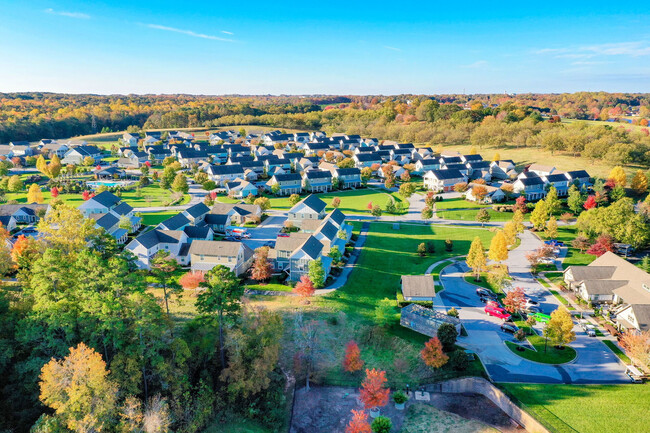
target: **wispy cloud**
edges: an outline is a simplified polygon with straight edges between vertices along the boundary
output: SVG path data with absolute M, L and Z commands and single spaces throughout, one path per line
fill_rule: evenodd
M 399 48 L 391 46 L 383 46 L 383 48 L 394 51 L 400 52 L 403 51 Z
M 638 41 L 634 41 L 611 43 L 567 47 L 555 48 L 544 48 L 533 51 L 534 54 L 543 55 L 552 55 L 556 58 L 579 59 L 587 59 L 599 56 L 617 56 L 638 57 L 650 55 L 650 41 L 642 40 Z
M 234 35 L 234 33 L 229 31 L 222 30 L 221 33 L 229 35 Z
M 91 19 L 90 15 L 84 13 L 78 12 L 61 11 L 57 11 L 51 8 L 49 8 L 44 10 L 45 13 L 53 15 L 65 16 L 66 17 L 81 19 Z
M 467 65 L 462 65 L 461 67 L 469 69 L 473 69 L 484 68 L 488 66 L 488 61 L 484 60 L 479 60 L 475 62 Z
M 155 24 L 144 24 L 149 28 L 166 31 L 178 33 L 198 38 L 227 42 L 236 42 L 232 39 L 224 38 L 212 35 L 197 33 L 193 31 L 164 26 Z

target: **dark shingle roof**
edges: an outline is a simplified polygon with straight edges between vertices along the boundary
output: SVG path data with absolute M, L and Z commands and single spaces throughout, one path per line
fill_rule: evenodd
M 317 213 L 322 212 L 327 206 L 325 202 L 321 199 L 315 195 L 311 194 L 310 195 L 297 204 L 296 206 L 303 204 Z
M 306 177 L 309 179 L 317 179 L 332 178 L 332 174 L 328 171 L 314 170 L 310 170 L 305 173 Z
M 196 226 L 187 226 L 182 229 L 188 237 L 194 239 L 205 239 L 208 235 L 211 229 L 207 226 L 198 227 Z
M 182 213 L 180 213 L 160 223 L 160 225 L 165 227 L 169 230 L 176 230 L 191 223 Z
M 276 174 L 273 176 L 278 182 L 291 181 L 298 181 L 302 179 L 298 173 L 287 173 L 285 174 Z
M 112 193 L 108 191 L 104 191 L 92 198 L 96 202 L 104 206 L 109 208 L 113 206 L 121 201 L 121 199 Z
M 111 213 L 107 213 L 97 220 L 96 222 L 98 225 L 106 230 L 108 230 L 114 226 L 119 223 L 119 219 L 112 214 Z
M 126 202 L 122 202 L 111 211 L 115 212 L 119 215 L 126 215 L 134 209 L 127 203 Z
M 229 165 L 211 165 L 211 171 L 213 175 L 221 175 L 236 174 L 243 173 L 243 167 L 239 164 L 233 164 Z
M 431 170 L 431 171 L 436 178 L 441 180 L 450 179 L 454 179 L 463 178 L 463 176 L 461 172 L 457 170 L 453 169 L 450 170 L 448 169 L 444 170 Z
M 195 218 L 199 217 L 200 216 L 209 212 L 211 210 L 203 203 L 198 203 L 188 208 L 185 212 L 186 212 L 191 216 Z
M 135 240 L 146 248 L 148 249 L 160 243 L 177 243 L 180 241 L 168 232 L 158 229 L 154 229 L 142 234 L 138 236 Z

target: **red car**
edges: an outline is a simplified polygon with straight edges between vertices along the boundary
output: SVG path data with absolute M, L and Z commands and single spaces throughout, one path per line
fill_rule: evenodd
M 503 308 L 496 306 L 492 304 L 488 304 L 484 309 L 484 310 L 488 316 L 493 316 L 504 320 L 505 321 L 509 320 L 512 316 L 506 312 Z
M 287 233 L 280 233 L 279 232 L 278 237 L 289 237 L 289 234 Z

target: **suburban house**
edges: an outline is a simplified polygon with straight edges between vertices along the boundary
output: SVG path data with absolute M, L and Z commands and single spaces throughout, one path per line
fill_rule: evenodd
M 151 260 L 158 251 L 167 251 L 171 257 L 177 260 L 179 264 L 186 265 L 190 262 L 188 254 L 190 245 L 187 234 L 181 230 L 162 230 L 157 228 L 146 232 L 139 235 L 126 246 L 126 249 L 132 252 L 136 257 L 136 263 L 138 267 L 145 269 L 149 269 L 151 264 Z
M 522 195 L 529 201 L 538 200 L 543 198 L 546 196 L 545 183 L 544 179 L 538 176 L 533 175 L 528 177 L 524 176 L 520 176 L 513 184 L 513 189 L 515 193 Z
M 214 232 L 224 233 L 226 227 L 232 223 L 238 224 L 240 225 L 252 220 L 260 220 L 262 215 L 261 209 L 259 205 L 251 204 L 238 204 L 216 203 L 212 208 L 209 214 L 206 215 L 205 219 L 205 223 L 213 227 Z M 223 228 L 221 231 L 215 222 L 219 222 L 227 219 L 227 223 Z M 227 215 L 227 218 L 215 216 Z
M 557 191 L 557 195 L 560 197 L 564 197 L 568 195 L 568 190 L 570 181 L 564 173 L 556 173 L 548 175 L 542 177 L 548 186 L 549 185 L 555 187 Z
M 205 240 L 196 240 L 191 243 L 189 250 L 191 267 L 192 271 L 199 271 L 206 272 L 218 265 L 222 265 L 227 267 L 238 276 L 244 274 L 250 267 L 253 261 L 254 254 L 252 249 L 240 242 L 219 241 Z
M 104 191 L 89 199 L 80 205 L 78 208 L 82 213 L 84 217 L 88 217 L 92 214 L 104 214 L 108 213 L 113 209 L 121 202 L 121 198 L 108 191 Z
M 512 160 L 502 160 L 498 161 L 494 161 L 490 163 L 490 171 L 492 178 L 497 179 L 507 179 L 516 177 L 517 174 L 515 170 L 516 166 Z
M 569 180 L 569 184 L 577 184 L 578 188 L 585 186 L 591 186 L 591 179 L 587 171 L 583 170 L 578 170 L 574 171 L 570 171 L 563 173 Z
M 538 175 L 539 176 L 543 176 L 552 174 L 557 171 L 555 167 L 553 166 L 548 166 L 534 163 L 529 166 L 528 167 L 526 171 L 534 173 Z
M 197 226 L 202 224 L 204 220 L 205 215 L 210 212 L 210 208 L 201 202 L 191 206 L 181 213 L 190 221 L 190 225 Z
M 483 157 L 479 154 L 470 154 L 468 155 L 461 155 L 460 157 L 463 163 L 472 163 L 476 162 L 483 161 Z
M 270 180 L 266 184 L 268 191 L 273 191 L 275 184 L 279 188 L 277 194 L 279 195 L 283 195 L 300 194 L 302 187 L 302 179 L 299 173 L 287 173 L 285 174 L 281 174 L 273 175 Z
M 325 218 L 326 214 L 325 210 L 327 205 L 323 200 L 314 195 L 310 195 L 299 202 L 288 211 L 288 216 L 287 220 L 297 227 L 301 227 L 304 220 L 321 220 Z
M 384 164 L 377 170 L 377 174 L 379 178 L 385 179 L 390 171 L 395 178 L 399 179 L 401 175 L 405 172 L 405 169 L 399 166 L 394 165 L 390 164 Z
M 361 173 L 360 169 L 356 168 L 340 168 L 336 167 L 330 171 L 332 175 L 333 179 L 338 179 L 338 184 L 339 188 L 345 189 L 352 188 L 359 188 L 362 184 Z
M 205 168 L 206 174 L 207 172 L 209 178 L 215 182 L 219 186 L 223 186 L 226 182 L 235 180 L 235 179 L 244 177 L 244 171 L 243 167 L 239 164 L 234 164 L 230 165 L 210 165 Z
M 189 149 L 185 150 L 178 151 L 177 158 L 182 167 L 189 167 L 193 164 L 198 164 L 202 161 L 208 159 L 208 154 L 204 151 L 200 151 Z
M 27 224 L 36 222 L 40 219 L 41 215 L 46 215 L 50 210 L 50 204 L 41 204 L 34 203 L 30 204 L 23 204 L 9 205 L 11 204 L 0 205 L 0 216 L 12 216 L 16 224 Z
M 14 230 L 16 228 L 17 222 L 13 215 L 0 215 L 0 228 L 4 228 L 6 230 L 10 232 Z
M 430 170 L 440 170 L 441 166 L 439 159 L 435 158 L 428 158 L 424 159 L 421 159 L 415 162 L 415 169 L 413 173 L 414 174 L 422 175 L 423 174 Z
M 66 144 L 60 143 L 55 140 L 41 140 L 40 145 L 40 153 L 46 156 L 46 157 L 50 155 L 55 155 L 60 158 L 64 158 L 65 154 L 69 149 L 69 148 Z
M 128 238 L 128 233 L 135 233 L 141 226 L 141 217 L 135 216 L 133 208 L 128 203 L 124 202 L 118 197 L 108 191 L 104 191 L 80 205 L 78 209 L 83 213 L 85 217 L 94 219 L 97 227 L 101 227 L 120 244 L 124 243 Z
M 225 186 L 226 188 L 226 193 L 230 196 L 237 198 L 244 198 L 250 195 L 257 196 L 258 194 L 258 188 L 252 183 L 242 179 L 237 179 L 231 182 L 227 182 Z
M 401 280 L 401 291 L 406 301 L 433 301 L 436 295 L 434 283 L 432 275 L 402 275 Z
M 304 173 L 302 177 L 302 187 L 305 191 L 314 193 L 315 192 L 326 192 L 332 190 L 332 175 L 329 171 L 313 170 L 309 170 Z
M 93 165 L 102 160 L 102 154 L 101 150 L 94 146 L 79 146 L 70 149 L 66 152 L 64 158 L 60 161 L 64 165 L 70 164 L 75 165 L 83 165 L 85 157 L 89 157 L 93 158 Z
M 633 329 L 640 330 L 647 329 L 650 307 L 650 274 L 622 258 L 611 252 L 607 252 L 586 266 L 569 266 L 564 272 L 564 280 L 568 287 L 584 300 L 594 303 L 621 304 L 617 309 L 616 321 L 620 328 L 629 330 Z
M 122 139 L 122 140 L 125 144 L 133 146 L 137 146 L 138 142 L 141 138 L 140 134 L 138 133 L 129 133 L 127 132 L 123 134 Z
M 504 201 L 506 197 L 504 191 L 499 188 L 493 186 L 473 183 L 468 183 L 468 189 L 465 194 L 465 199 L 472 201 L 490 204 Z M 474 187 L 482 187 L 486 189 L 487 193 L 481 200 L 474 196 L 473 191 Z
M 382 161 L 381 156 L 379 156 L 377 152 L 373 152 L 369 153 L 365 153 L 355 154 L 353 158 L 356 168 L 370 167 L 374 164 L 381 164 Z
M 276 270 L 288 273 L 290 281 L 298 281 L 302 275 L 307 275 L 310 261 L 321 259 L 325 275 L 328 275 L 331 270 L 332 259 L 324 254 L 324 245 L 311 234 L 303 233 L 291 233 L 289 237 L 279 237 L 274 248 L 276 258 L 274 266 Z
M 447 192 L 452 191 L 455 184 L 463 182 L 466 182 L 466 178 L 459 170 L 428 170 L 423 177 L 424 185 L 428 190 Z

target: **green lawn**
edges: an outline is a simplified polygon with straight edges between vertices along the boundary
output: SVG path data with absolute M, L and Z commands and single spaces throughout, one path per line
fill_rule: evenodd
M 495 286 L 488 281 L 486 272 L 480 272 L 480 280 L 478 281 L 475 280 L 474 273 L 470 271 L 464 275 L 464 280 L 469 283 L 478 286 L 485 288 L 491 291 L 496 294 L 503 295 L 503 290 L 499 287 Z
M 650 411 L 650 384 L 602 385 L 556 385 L 534 384 L 501 384 L 500 386 L 522 403 L 522 407 L 542 423 L 551 431 L 557 433 L 627 433 L 648 431 L 648 415 Z
M 563 261 L 563 269 L 573 265 L 577 266 L 590 264 L 596 257 L 579 251 L 571 246 L 571 242 L 577 237 L 578 231 L 575 225 L 568 226 L 562 226 L 558 228 L 558 235 L 556 239 L 565 243 L 568 247 L 567 255 Z M 544 232 L 538 232 L 538 234 L 541 238 L 546 239 Z
M 439 201 L 435 203 L 436 209 L 440 211 L 450 209 L 469 209 L 467 208 L 477 209 L 491 207 L 491 205 L 480 204 L 473 201 L 466 200 L 461 198 L 452 198 Z
M 264 285 L 260 284 L 245 285 L 245 289 L 256 290 L 276 291 L 287 292 L 292 292 L 293 288 L 283 284 L 269 283 Z
M 444 268 L 451 264 L 453 262 L 449 261 L 444 261 L 433 268 L 431 272 L 432 278 L 433 276 L 434 283 L 436 286 L 436 292 L 441 291 L 442 287 L 440 279 L 440 274 Z
M 445 219 L 456 220 L 475 221 L 480 208 L 473 208 L 471 209 L 463 209 L 439 211 L 436 213 L 438 217 Z M 499 222 L 508 221 L 512 220 L 513 212 L 497 212 L 490 208 L 486 208 L 488 213 L 490 216 L 490 221 L 494 221 Z M 529 218 L 529 214 L 525 214 L 523 218 L 527 221 Z
M 541 363 L 550 364 L 560 364 L 568 362 L 572 360 L 577 356 L 576 352 L 573 348 L 566 346 L 561 350 L 554 347 L 550 341 L 545 346 L 545 337 L 535 334 L 525 336 L 530 344 L 536 349 L 532 350 L 527 348 L 523 351 L 516 350 L 517 345 L 509 341 L 505 342 L 507 347 L 514 353 L 522 358 Z M 527 332 L 530 329 L 523 320 L 515 320 L 517 326 Z
M 150 225 L 155 226 L 180 212 L 174 211 L 165 211 L 161 212 L 141 212 L 142 220 L 142 225 Z
M 409 203 L 401 198 L 398 194 L 374 189 L 359 189 L 357 190 L 351 190 L 331 192 L 322 194 L 315 195 L 326 202 L 328 211 L 333 209 L 331 202 L 334 197 L 338 197 L 342 200 L 338 209 L 347 214 L 368 214 L 367 204 L 371 202 L 375 205 L 379 205 L 383 210 L 392 195 L 396 203 L 404 202 L 404 214 L 408 209 Z M 288 209 L 292 207 L 289 201 L 288 197 L 271 197 L 271 209 Z M 307 197 L 302 195 L 301 198 Z
M 616 344 L 609 340 L 602 340 L 604 344 L 608 346 L 619 358 L 621 361 L 628 365 L 633 363 L 630 359 Z

